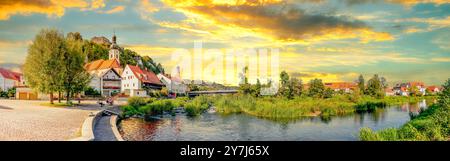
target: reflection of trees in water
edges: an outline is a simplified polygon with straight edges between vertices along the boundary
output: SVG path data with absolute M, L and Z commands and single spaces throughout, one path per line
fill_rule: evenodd
M 371 113 L 371 117 L 372 121 L 374 121 L 377 125 L 380 121 L 384 121 L 386 119 L 387 111 L 385 108 L 377 108 L 376 110 Z
M 388 112 L 386 108 L 388 108 L 390 107 L 386 107 L 384 108 L 377 108 L 376 110 L 369 112 L 365 112 L 357 113 L 353 116 L 354 118 L 354 123 L 356 123 L 363 126 L 365 118 L 367 117 L 377 124 L 381 121 L 384 121 L 386 118 Z
M 177 138 L 179 137 L 181 132 L 182 120 L 181 121 L 180 117 L 174 117 L 172 118 L 170 124 L 172 128 L 173 126 L 175 136 L 173 136 Z
M 151 135 L 152 136 L 153 136 L 155 132 L 159 121 L 151 122 L 146 122 L 142 119 L 132 118 L 128 118 L 130 119 L 123 120 L 121 124 L 120 125 L 120 130 L 125 140 L 137 141 L 142 140 L 151 140 Z

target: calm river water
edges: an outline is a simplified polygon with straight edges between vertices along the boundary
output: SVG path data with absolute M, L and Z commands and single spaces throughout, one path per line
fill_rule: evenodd
M 219 140 L 232 141 L 236 140 L 243 141 L 251 140 L 258 141 L 280 141 L 284 140 L 293 141 L 299 141 L 358 140 L 358 133 L 361 127 L 368 127 L 376 130 L 393 127 L 398 127 L 410 120 L 409 112 L 417 113 L 421 108 L 427 108 L 427 103 L 424 99 L 421 103 L 407 104 L 377 109 L 375 112 L 358 114 L 359 113 L 343 116 L 338 116 L 327 119 L 323 119 L 319 117 L 307 117 L 289 121 L 276 121 L 258 118 L 244 114 L 222 115 L 214 113 L 205 113 L 200 116 L 194 118 L 179 114 L 175 116 L 164 116 L 161 120 L 151 121 L 145 121 L 142 119 L 133 118 L 122 120 L 119 126 L 121 134 L 125 140 L 148 141 L 156 140 L 160 141 L 175 140 L 201 141 L 206 140 L 214 141 Z

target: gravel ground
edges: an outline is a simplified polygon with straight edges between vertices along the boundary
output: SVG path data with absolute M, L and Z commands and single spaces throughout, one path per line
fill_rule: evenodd
M 48 102 L 49 101 L 33 101 L 11 100 L 4 100 L 0 99 L 0 140 L 17 140 L 21 141 L 34 140 L 40 140 L 44 141 L 49 140 L 66 140 L 81 136 L 80 129 L 86 117 L 93 111 L 99 110 L 99 106 L 94 101 L 86 102 L 82 102 L 84 106 L 74 107 L 53 107 L 41 106 L 40 104 Z

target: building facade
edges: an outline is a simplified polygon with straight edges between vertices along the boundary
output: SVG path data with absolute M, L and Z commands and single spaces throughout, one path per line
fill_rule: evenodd
M 133 96 L 144 97 L 148 95 L 147 93 L 148 91 L 157 90 L 161 90 L 164 85 L 161 82 L 158 78 L 153 72 L 143 69 L 142 70 L 139 66 L 127 65 L 124 70 L 121 76 L 122 78 L 121 88 L 121 92 L 127 94 L 125 95 Z
M 109 54 L 109 60 L 105 60 L 101 59 L 85 64 L 85 68 L 92 78 L 88 86 L 98 91 L 103 96 L 110 96 L 121 91 L 121 77 L 122 69 L 120 65 L 120 48 L 116 42 L 116 37 L 115 34 L 112 38 L 112 43 L 110 47 Z
M 23 75 L 20 73 L 15 72 L 2 68 L 0 68 L 0 88 L 2 91 L 6 91 L 9 89 L 20 86 L 24 86 L 25 82 L 24 83 Z

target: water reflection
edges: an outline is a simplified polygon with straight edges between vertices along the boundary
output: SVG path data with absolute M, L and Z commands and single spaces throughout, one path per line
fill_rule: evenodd
M 381 108 L 369 113 L 357 113 L 343 116 L 331 117 L 305 117 L 294 120 L 269 120 L 241 114 L 224 115 L 206 113 L 198 117 L 192 118 L 184 115 L 168 116 L 160 120 L 146 122 L 141 119 L 131 119 L 123 120 L 121 124 L 121 133 L 126 140 L 329 140 L 357 140 L 357 136 L 360 128 L 365 127 L 369 127 L 375 130 L 392 127 L 398 127 L 402 125 L 410 119 L 409 112 L 419 112 L 421 108 L 427 108 L 426 100 L 417 103 L 400 105 Z

